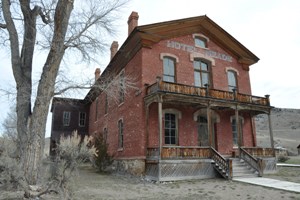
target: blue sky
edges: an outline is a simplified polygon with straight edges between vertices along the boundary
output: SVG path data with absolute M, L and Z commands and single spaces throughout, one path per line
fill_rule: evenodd
M 128 17 L 133 10 L 139 12 L 139 25 L 143 25 L 153 23 L 197 16 L 206 15 L 214 21 L 261 59 L 260 61 L 250 67 L 250 73 L 253 95 L 262 96 L 269 93 L 271 96 L 271 104 L 276 107 L 289 108 L 300 108 L 300 83 L 299 79 L 300 65 L 298 61 L 300 56 L 300 0 L 294 0 L 211 0 L 207 1 L 197 0 L 133 0 L 123 9 L 122 16 L 118 22 L 117 30 L 118 34 L 114 37 L 109 39 L 108 44 L 117 39 L 120 47 L 127 37 L 127 21 Z M 14 89 L 14 81 L 10 65 L 9 52 L 0 49 L 0 82 L 1 88 L 9 88 L 10 84 Z M 101 56 L 101 66 L 86 66 L 83 64 L 72 67 L 72 71 L 76 71 L 77 76 L 84 71 L 92 76 L 96 67 L 100 67 L 103 71 L 109 60 L 109 52 Z M 12 100 L 4 96 L 0 96 L 0 105 L 2 113 L 0 117 L 0 123 L 4 119 Z M 51 125 L 48 122 L 47 129 L 47 135 L 49 135 Z

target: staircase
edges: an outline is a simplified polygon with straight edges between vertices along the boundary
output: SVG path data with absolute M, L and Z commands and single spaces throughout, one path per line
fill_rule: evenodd
M 241 159 L 237 158 L 233 158 L 232 161 L 232 170 L 233 178 L 240 177 L 257 177 L 258 175 L 258 174 L 255 169 L 252 168 L 246 163 Z

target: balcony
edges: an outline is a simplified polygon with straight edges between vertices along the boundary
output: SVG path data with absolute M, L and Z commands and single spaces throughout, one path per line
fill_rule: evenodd
M 243 94 L 236 92 L 232 92 L 213 89 L 200 87 L 191 86 L 175 83 L 165 82 L 160 80 L 153 84 L 147 87 L 147 95 L 149 95 L 159 93 L 166 93 L 173 94 L 188 95 L 192 97 L 199 97 L 205 99 L 213 99 L 218 101 L 235 102 L 239 102 L 239 103 L 255 105 L 261 106 L 265 106 L 269 107 L 270 105 L 269 97 L 267 94 L 265 97 L 261 97 L 244 94 Z

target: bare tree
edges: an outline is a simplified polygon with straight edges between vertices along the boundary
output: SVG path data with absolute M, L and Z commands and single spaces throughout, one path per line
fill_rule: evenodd
M 103 50 L 104 44 L 103 38 L 106 33 L 112 33 L 112 25 L 117 16 L 116 14 L 128 0 L 88 0 L 75 2 L 75 0 L 42 0 L 38 1 L 28 0 L 1 0 L 0 21 L 0 37 L 4 46 L 9 44 L 11 56 L 11 63 L 17 90 L 16 100 L 18 144 L 21 165 L 24 171 L 26 181 L 31 185 L 35 185 L 38 181 L 44 143 L 45 129 L 50 102 L 55 92 L 55 85 L 62 60 L 65 54 L 69 52 L 81 55 L 82 61 L 95 61 L 95 54 Z M 33 80 L 32 75 L 35 46 L 47 51 L 47 57 L 43 66 L 36 66 L 41 68 L 42 72 L 37 85 L 36 94 L 33 94 Z

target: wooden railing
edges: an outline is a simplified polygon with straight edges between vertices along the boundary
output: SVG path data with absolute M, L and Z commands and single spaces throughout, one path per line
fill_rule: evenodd
M 240 158 L 244 160 L 249 165 L 257 171 L 259 176 L 263 176 L 263 173 L 264 163 L 263 159 L 259 158 L 256 158 L 246 151 L 245 148 L 240 148 Z
M 210 158 L 210 148 L 208 147 L 182 147 L 180 146 L 176 147 L 168 146 L 164 146 L 162 149 L 162 159 L 189 159 Z
M 211 159 L 216 163 L 214 163 L 216 167 L 215 167 L 224 178 L 228 179 L 232 179 L 232 161 L 231 159 L 227 159 L 225 158 L 220 154 L 213 148 L 212 147 L 210 148 L 211 152 Z
M 243 151 L 244 150 L 250 154 L 254 157 L 274 157 L 275 155 L 275 153 L 273 149 L 272 148 L 268 148 L 252 147 L 243 147 Z
M 269 98 L 266 94 L 266 97 L 261 97 L 244 94 L 239 93 L 213 89 L 202 87 L 198 87 L 181 84 L 176 83 L 164 82 L 160 80 L 157 81 L 157 82 L 147 87 L 147 94 L 149 95 L 158 92 L 165 92 L 181 94 L 196 96 L 213 98 L 223 100 L 239 101 L 240 102 L 261 105 L 268 106 L 270 105 L 269 100 Z

